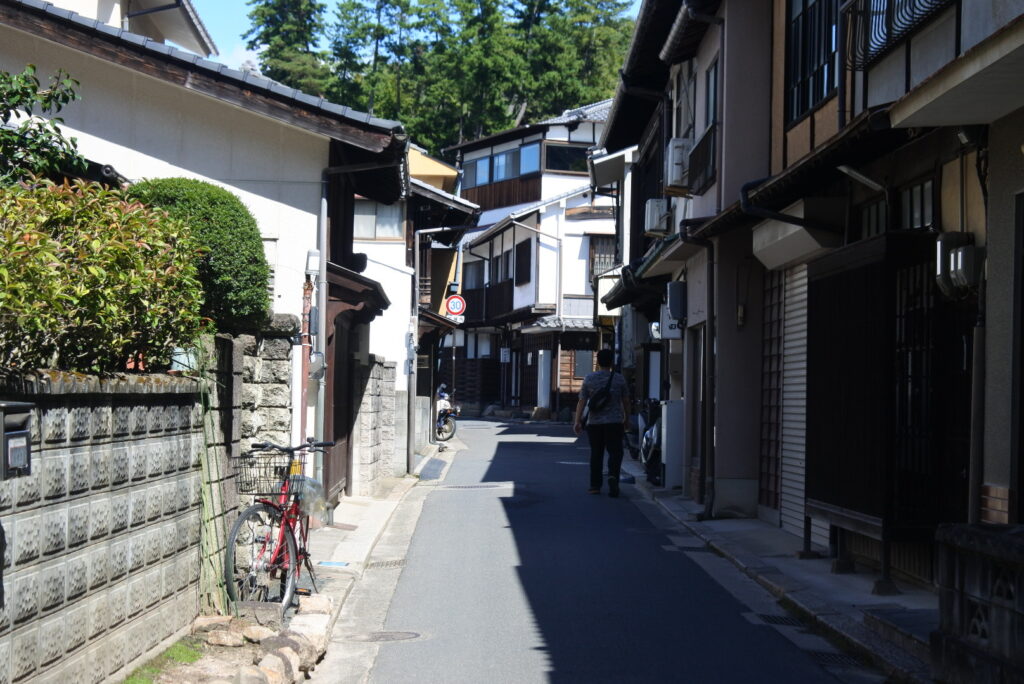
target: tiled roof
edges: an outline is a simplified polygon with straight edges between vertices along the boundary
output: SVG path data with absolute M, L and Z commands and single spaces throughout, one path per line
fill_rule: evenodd
M 197 55 L 109 25 L 101 21 L 91 19 L 70 11 L 54 7 L 51 3 L 38 0 L 4 0 L 4 4 L 12 4 L 37 13 L 42 13 L 51 21 L 70 24 L 76 28 L 136 50 L 141 50 L 156 59 L 184 64 L 191 69 L 210 74 L 244 89 L 264 91 L 275 96 L 319 111 L 333 117 L 344 119 L 389 132 L 403 132 L 401 122 L 378 118 L 342 105 L 335 104 L 322 97 L 312 96 L 252 72 L 245 72 L 229 68 L 225 65 L 202 58 Z
M 555 315 L 551 315 L 540 318 L 533 322 L 531 327 L 538 327 L 548 329 L 580 330 L 589 331 L 594 330 L 593 320 L 589 318 L 585 318 L 559 317 Z
M 612 99 L 608 99 L 599 102 L 564 111 L 560 116 L 545 120 L 539 123 L 546 124 L 562 124 L 583 121 L 603 122 L 607 120 L 612 104 Z

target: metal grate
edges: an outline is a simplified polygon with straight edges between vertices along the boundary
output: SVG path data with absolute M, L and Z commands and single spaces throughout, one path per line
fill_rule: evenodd
M 820 665 L 828 665 L 848 667 L 860 667 L 861 663 L 857 658 L 843 653 L 824 651 L 812 651 L 808 653 L 816 663 Z
M 794 616 L 786 615 L 758 614 L 758 618 L 763 622 L 770 625 L 802 627 L 806 625 L 798 618 Z
M 508 488 L 509 485 L 501 484 L 478 484 L 474 485 L 446 485 L 438 486 L 437 489 L 491 489 Z
M 376 561 L 372 562 L 366 566 L 366 569 L 387 569 L 404 567 L 406 563 L 406 559 L 393 559 L 395 560 Z

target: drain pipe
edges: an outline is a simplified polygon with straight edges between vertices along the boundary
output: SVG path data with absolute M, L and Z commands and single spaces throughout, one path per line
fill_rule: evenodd
M 971 424 L 969 455 L 969 496 L 968 523 L 974 525 L 980 523 L 981 493 L 983 481 L 983 466 L 985 407 L 984 376 L 986 364 L 985 344 L 986 340 L 985 312 L 986 298 L 986 282 L 984 269 L 979 279 L 978 294 L 978 314 L 973 332 L 972 377 Z
M 414 461 L 416 454 L 415 442 L 416 432 L 415 426 L 416 420 L 416 391 L 418 383 L 418 365 L 416 356 L 418 351 L 416 326 L 418 319 L 420 303 L 421 253 L 420 246 L 421 236 L 446 231 L 447 227 L 413 230 L 414 256 L 414 279 L 411 312 L 411 326 L 415 330 L 411 334 L 410 344 L 408 352 L 410 365 L 407 386 L 407 426 L 406 445 L 407 455 L 406 464 L 408 473 L 412 473 L 416 465 Z M 432 389 L 430 398 L 432 407 L 434 398 Z M 428 442 L 432 431 L 428 430 Z M 461 249 L 458 255 L 461 264 Z M 461 280 L 461 275 L 456 276 Z
M 715 290 L 716 268 L 714 243 L 709 239 L 692 237 L 687 234 L 687 218 L 680 222 L 680 240 L 701 247 L 707 250 L 707 276 L 706 299 L 707 320 L 704 344 L 705 371 L 704 386 L 705 403 L 704 428 L 705 494 L 705 507 L 703 512 L 697 515 L 699 520 L 714 519 L 715 487 L 715 456 L 716 370 L 715 342 L 717 326 L 715 310 Z

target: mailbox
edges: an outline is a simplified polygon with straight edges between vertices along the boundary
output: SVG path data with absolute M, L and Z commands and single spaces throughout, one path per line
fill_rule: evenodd
M 3 429 L 2 438 L 2 470 L 4 479 L 21 476 L 25 476 L 31 474 L 31 421 L 32 411 L 35 407 L 33 403 L 0 401 L 0 425 Z

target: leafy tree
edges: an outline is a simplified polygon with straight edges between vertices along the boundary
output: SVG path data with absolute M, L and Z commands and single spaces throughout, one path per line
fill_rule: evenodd
M 124 192 L 81 181 L 62 185 L 31 178 L 31 182 L 0 188 L 0 306 L 0 373 L 43 368 L 93 372 L 125 370 L 127 362 L 144 360 L 149 369 L 166 363 L 174 346 L 189 347 L 207 327 L 200 313 L 202 294 L 194 259 L 197 247 L 187 226 L 125 197 Z
M 617 79 L 617 71 L 632 34 L 633 22 L 624 16 L 630 0 L 342 0 L 338 0 L 329 33 L 331 74 L 327 93 L 333 100 L 386 118 L 399 119 L 416 141 L 435 153 L 449 145 L 478 137 L 530 120 L 540 120 L 568 109 L 612 96 Z M 263 36 L 266 31 L 283 26 L 282 9 L 286 4 L 321 5 L 307 1 L 251 0 L 261 11 L 249 15 L 257 24 L 245 37 Z M 297 45 L 301 36 L 319 35 L 320 23 L 309 22 L 310 28 L 282 41 Z M 273 40 L 272 30 L 260 44 Z
M 267 319 L 269 308 L 268 292 L 269 270 L 263 249 L 261 236 L 255 219 L 239 198 L 225 189 L 200 180 L 181 178 L 143 180 L 129 189 L 129 196 L 147 205 L 158 207 L 191 228 L 201 249 L 197 261 L 198 275 L 205 293 L 203 314 L 214 321 L 218 332 L 238 332 L 256 329 Z
M 75 139 L 64 137 L 59 126 L 64 120 L 53 115 L 61 111 L 64 106 L 77 98 L 76 89 L 79 84 L 61 69 L 51 77 L 48 88 L 42 88 L 34 65 L 28 65 L 22 73 L 16 74 L 0 71 L 0 185 L 6 185 L 35 176 L 57 176 L 64 171 L 77 171 L 85 168 L 85 160 L 78 152 Z M 49 115 L 44 119 L 38 114 Z
M 327 5 L 315 0 L 249 0 L 251 29 L 241 37 L 248 40 L 246 47 L 251 50 L 260 50 L 260 65 L 262 73 L 269 78 L 311 94 L 323 95 L 328 91 L 332 80 L 331 70 L 326 61 L 327 55 L 318 47 L 324 35 L 325 27 L 323 16 Z

